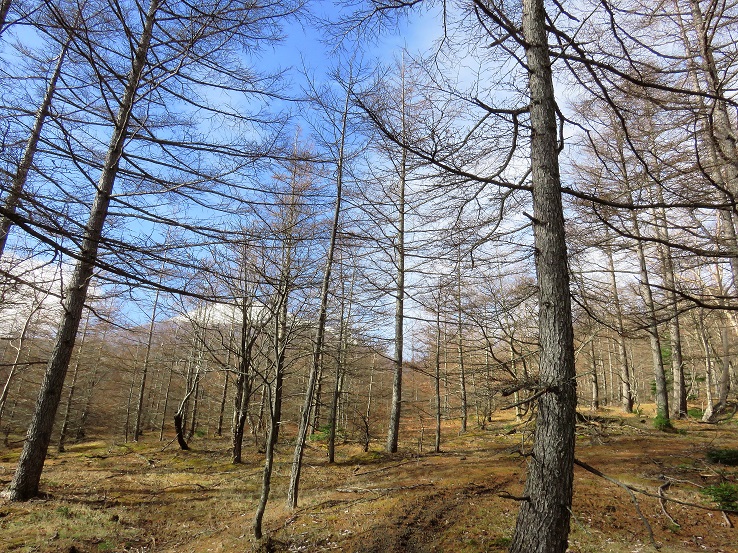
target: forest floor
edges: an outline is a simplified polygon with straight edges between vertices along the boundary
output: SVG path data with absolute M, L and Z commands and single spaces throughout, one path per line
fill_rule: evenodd
M 366 453 L 354 444 L 340 445 L 337 464 L 326 463 L 324 442 L 312 441 L 306 455 L 298 510 L 290 511 L 284 506 L 292 449 L 288 443 L 280 444 L 270 500 L 265 517 L 265 540 L 257 544 L 251 536 L 251 524 L 259 492 L 263 456 L 246 444 L 243 464 L 231 465 L 227 439 L 195 438 L 190 451 L 179 451 L 174 444 L 144 440 L 138 443 L 88 442 L 70 446 L 66 453 L 49 455 L 42 480 L 43 498 L 20 504 L 0 499 L 0 551 L 27 552 L 152 552 L 339 551 L 369 553 L 430 552 L 506 552 L 516 523 L 517 501 L 508 496 L 522 496 L 526 465 L 519 448 L 528 446 L 529 426 L 516 424 L 504 414 L 486 425 L 460 436 L 451 427 L 445 429 L 441 453 L 428 452 L 434 433 L 426 428 L 424 451 L 419 451 L 419 429 L 407 429 L 406 436 L 415 435 L 415 446 L 392 456 L 381 452 L 379 442 Z M 738 469 L 708 462 L 706 455 L 711 449 L 738 448 L 738 419 L 711 426 L 692 420 L 675 422 L 677 432 L 667 433 L 653 429 L 651 419 L 644 416 L 622 416 L 613 411 L 599 411 L 594 419 L 578 424 L 576 459 L 606 475 L 608 479 L 576 466 L 570 552 L 663 552 L 738 552 L 738 530 L 728 526 L 728 519 L 705 493 L 705 486 L 738 481 Z M 20 450 L 0 448 L 0 489 L 9 484 Z M 658 500 L 659 493 L 684 503 Z M 624 486 L 640 490 L 631 494 Z

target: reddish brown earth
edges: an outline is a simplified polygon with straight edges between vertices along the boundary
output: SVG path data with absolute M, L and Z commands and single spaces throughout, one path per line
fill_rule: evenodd
M 503 552 L 510 542 L 525 475 L 525 462 L 519 450 L 529 448 L 530 425 L 516 425 L 502 417 L 460 437 L 452 426 L 446 428 L 442 454 L 427 452 L 432 438 L 425 429 L 426 448 L 419 452 L 416 429 L 404 429 L 409 447 L 396 456 L 382 453 L 378 444 L 367 454 L 351 444 L 341 445 L 338 464 L 326 464 L 323 443 L 313 442 L 307 453 L 299 508 L 291 513 L 284 505 L 289 471 L 290 445 L 281 443 L 272 496 L 264 523 L 268 539 L 256 544 L 250 535 L 263 458 L 252 450 L 237 467 L 228 462 L 228 439 L 200 439 L 188 453 L 156 441 L 133 444 L 86 443 L 70 447 L 66 453 L 52 456 L 47 463 L 42 484 L 45 498 L 25 503 L 0 502 L 0 551 L 35 552 L 76 552 L 123 551 L 137 552 L 340 551 L 368 553 L 417 552 Z M 708 463 L 705 456 L 709 448 L 738 448 L 738 424 L 732 419 L 713 426 L 691 421 L 676 421 L 677 433 L 657 432 L 646 417 L 622 417 L 611 411 L 578 425 L 577 459 L 610 479 L 576 466 L 570 552 L 661 552 L 738 552 L 738 530 L 727 526 L 728 519 L 738 523 L 738 514 L 724 516 L 701 490 L 707 485 L 738 480 L 737 468 Z M 19 450 L 0 450 L 0 487 L 9 484 Z M 660 488 L 669 500 L 659 501 Z M 631 495 L 624 485 L 638 490 Z

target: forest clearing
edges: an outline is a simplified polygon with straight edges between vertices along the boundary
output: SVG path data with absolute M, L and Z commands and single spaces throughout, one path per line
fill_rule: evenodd
M 738 348 L 738 0 L 452 0 L 145 0 L 0 0 L 0 539 L 8 551 L 376 551 L 505 551 L 525 553 L 735 550 Z
M 300 506 L 294 512 L 285 507 L 291 445 L 279 443 L 274 479 L 273 500 L 265 518 L 265 539 L 257 543 L 250 532 L 264 456 L 246 447 L 242 465 L 231 464 L 225 439 L 196 438 L 190 451 L 180 451 L 175 443 L 144 440 L 138 443 L 81 442 L 47 459 L 41 498 L 23 503 L 0 502 L 0 551 L 24 552 L 99 552 L 194 553 L 248 551 L 337 551 L 371 553 L 432 552 L 507 552 L 518 508 L 517 501 L 507 496 L 520 496 L 525 476 L 525 461 L 518 453 L 530 426 L 517 424 L 507 411 L 500 411 L 487 426 L 458 436 L 458 427 L 444 426 L 448 438 L 441 453 L 433 453 L 428 434 L 422 452 L 417 443 L 402 442 L 399 453 L 389 455 L 376 443 L 365 453 L 354 443 L 339 445 L 335 464 L 327 464 L 324 441 L 312 440 L 306 454 Z M 649 494 L 635 493 L 637 508 L 625 488 L 576 466 L 569 551 L 573 553 L 623 553 L 657 551 L 680 553 L 704 551 L 729 553 L 737 551 L 736 529 L 728 527 L 715 502 L 703 492 L 706 486 L 736 481 L 737 468 L 707 461 L 708 451 L 738 448 L 738 421 L 732 419 L 713 425 L 690 420 L 677 421 L 675 433 L 655 431 L 647 414 L 623 416 L 610 410 L 599 410 L 590 421 L 581 420 L 577 428 L 576 458 L 613 479 Z M 0 486 L 9 482 L 18 454 L 18 449 L 0 452 Z M 420 438 L 419 428 L 403 428 L 405 435 Z M 658 500 L 659 494 L 691 505 Z

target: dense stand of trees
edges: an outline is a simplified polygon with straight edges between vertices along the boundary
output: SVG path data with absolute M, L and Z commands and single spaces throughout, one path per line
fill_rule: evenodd
M 514 408 L 521 425 L 538 416 L 512 551 L 566 551 L 571 505 L 575 407 L 633 409 L 654 402 L 657 426 L 666 429 L 696 401 L 708 423 L 734 408 L 738 249 L 736 229 L 738 181 L 735 44 L 738 8 L 734 3 L 679 0 L 657 4 L 590 0 L 569 8 L 539 0 L 516 2 L 367 2 L 343 7 L 325 29 L 339 44 L 332 70 L 310 75 L 300 92 L 282 68 L 259 72 L 259 51 L 272 46 L 310 7 L 299 0 L 261 4 L 214 0 L 195 6 L 172 0 L 21 2 L 0 5 L 2 53 L 0 120 L 0 323 L 0 429 L 6 446 L 24 446 L 8 495 L 15 501 L 37 496 L 47 449 L 55 437 L 58 450 L 91 434 L 129 440 L 174 438 L 183 450 L 200 435 L 228 435 L 232 461 L 240 464 L 244 446 L 263 453 L 262 491 L 252 530 L 259 539 L 270 494 L 275 445 L 295 440 L 288 505 L 296 508 L 305 440 L 326 435 L 330 463 L 342 439 L 381 444 L 389 452 L 432 438 L 434 451 L 443 450 L 443 421 L 485 427 L 497 408 Z M 438 40 L 426 52 L 406 51 L 384 66 L 341 54 L 382 37 L 417 17 Z M 405 430 L 420 424 L 419 442 Z

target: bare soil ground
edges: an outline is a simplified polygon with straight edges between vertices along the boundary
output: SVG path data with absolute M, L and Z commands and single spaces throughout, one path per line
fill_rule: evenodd
M 431 438 L 426 429 L 424 451 L 419 451 L 417 429 L 406 429 L 407 447 L 400 454 L 386 455 L 376 446 L 366 454 L 353 444 L 341 445 L 337 464 L 327 465 L 323 443 L 312 442 L 306 456 L 299 508 L 290 512 L 285 506 L 291 448 L 288 443 L 281 444 L 272 493 L 265 520 L 266 539 L 257 544 L 251 536 L 251 524 L 258 495 L 263 456 L 247 447 L 243 465 L 230 465 L 227 439 L 198 439 L 187 453 L 153 439 L 134 444 L 91 442 L 76 445 L 48 458 L 42 483 L 44 497 L 21 504 L 0 500 L 0 551 L 89 553 L 107 551 L 149 552 L 340 551 L 363 553 L 426 552 L 506 552 L 515 524 L 517 501 L 509 496 L 521 496 L 525 475 L 525 461 L 519 450 L 528 448 L 529 427 L 501 418 L 459 437 L 451 426 L 446 428 L 441 454 L 428 453 Z M 654 431 L 650 419 L 602 411 L 579 426 L 576 458 L 612 479 L 606 479 L 578 466 L 575 470 L 575 490 L 570 548 L 571 553 L 664 551 L 671 552 L 738 552 L 738 532 L 702 491 L 704 486 L 738 479 L 738 469 L 709 463 L 704 455 L 711 448 L 738 448 L 738 422 L 728 421 L 715 426 L 678 420 L 676 434 Z M 0 488 L 9 484 L 20 450 L 0 449 Z M 631 495 L 620 483 L 644 492 Z M 683 503 L 659 500 L 659 493 Z

